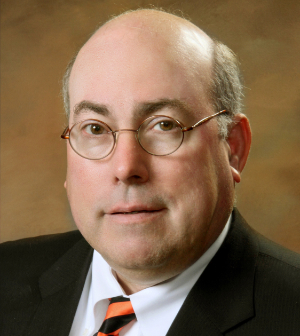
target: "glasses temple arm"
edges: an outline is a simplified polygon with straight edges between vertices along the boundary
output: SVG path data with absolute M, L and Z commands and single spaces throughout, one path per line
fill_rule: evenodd
M 69 132 L 69 127 L 67 126 L 64 130 L 61 136 L 62 139 L 69 139 L 69 135 L 66 134 Z
M 229 113 L 227 110 L 223 110 L 221 111 L 220 111 L 210 116 L 204 118 L 199 121 L 194 125 L 190 127 L 185 127 L 183 130 L 184 132 L 189 131 L 199 126 L 209 120 L 216 116 L 220 115 L 218 114 Z

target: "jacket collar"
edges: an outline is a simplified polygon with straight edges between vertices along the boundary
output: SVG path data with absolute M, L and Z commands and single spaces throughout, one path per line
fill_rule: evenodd
M 171 327 L 167 335 L 172 336 L 180 335 L 184 334 L 188 335 L 197 334 L 197 330 L 201 330 L 201 334 L 213 336 L 220 335 L 237 325 L 242 323 L 254 316 L 254 286 L 255 266 L 258 253 L 258 246 L 257 241 L 253 232 L 236 209 L 233 212 L 233 216 L 230 230 L 223 244 L 189 294 Z
M 69 334 L 73 320 L 81 295 L 85 281 L 86 276 L 89 269 L 92 257 L 92 249 L 88 243 L 82 238 L 65 254 L 44 273 L 42 275 L 39 280 L 40 291 L 42 300 L 38 304 L 36 312 L 33 319 L 30 324 L 27 333 L 32 336 L 54 336 L 64 336 Z M 51 316 L 50 320 L 47 316 Z
M 78 242 L 65 254 L 44 273 L 42 275 L 39 280 L 39 284 L 41 293 L 43 299 L 53 294 L 74 282 L 78 283 L 82 276 L 84 280 L 88 271 L 92 256 L 92 248 L 83 238 Z

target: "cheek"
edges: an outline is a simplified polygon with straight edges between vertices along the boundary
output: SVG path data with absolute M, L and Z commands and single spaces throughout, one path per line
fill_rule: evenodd
M 176 196 L 177 195 L 183 194 L 189 197 L 195 197 L 198 193 L 208 192 L 207 188 L 208 189 L 215 188 L 216 181 L 217 175 L 215 162 L 208 151 L 190 151 L 181 156 L 183 157 L 178 157 L 176 161 L 170 167 L 169 171 L 165 176 L 173 176 L 173 185 Z
M 215 173 L 211 163 L 206 159 L 204 164 L 192 153 L 186 154 L 183 156 L 169 157 L 165 163 L 163 169 L 159 169 L 156 174 L 159 180 L 159 184 L 161 191 L 166 193 L 167 197 L 169 197 L 172 210 L 170 213 L 172 217 L 172 222 L 181 227 L 182 228 L 189 228 L 189 222 L 191 226 L 203 216 L 203 212 L 207 211 L 216 198 L 217 192 L 215 177 Z
M 167 159 L 164 169 L 157 172 L 158 176 L 163 171 L 163 178 L 161 178 L 161 183 L 171 196 L 175 209 L 175 216 L 185 217 L 192 221 L 196 221 L 200 218 L 212 216 L 215 208 L 220 198 L 224 196 L 223 185 L 228 185 L 228 176 L 230 176 L 230 171 L 225 152 L 223 151 L 221 146 L 214 148 L 208 146 L 196 146 L 188 148 L 186 147 L 184 151 L 178 151 L 177 155 Z
M 95 246 L 95 239 L 101 237 L 101 206 L 109 193 L 108 189 L 106 185 L 105 172 L 97 166 L 97 162 L 84 159 L 74 153 L 68 153 L 67 186 L 67 193 L 73 218 L 78 228 L 87 241 L 93 246 Z
M 68 149 L 68 163 L 66 185 L 67 193 L 70 204 L 75 221 L 77 223 L 82 221 L 82 217 L 86 217 L 95 210 L 95 208 L 101 204 L 102 195 L 105 195 L 107 188 L 106 183 L 107 179 L 105 178 L 106 174 L 104 168 L 99 166 L 99 162 L 85 159 L 80 157 L 69 148 Z

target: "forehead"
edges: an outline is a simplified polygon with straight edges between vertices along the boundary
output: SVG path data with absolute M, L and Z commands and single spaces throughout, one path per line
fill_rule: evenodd
M 184 102 L 193 108 L 202 109 L 208 105 L 208 94 L 210 83 L 212 67 L 211 55 L 209 42 L 185 27 L 178 29 L 171 36 L 160 35 L 151 29 L 129 26 L 123 26 L 116 29 L 109 29 L 94 35 L 81 50 L 76 60 L 71 73 L 69 85 L 71 113 L 72 118 L 74 107 L 84 101 L 88 101 L 105 106 L 112 110 L 121 111 L 134 111 L 132 107 L 145 102 L 167 99 L 172 100 L 176 99 Z

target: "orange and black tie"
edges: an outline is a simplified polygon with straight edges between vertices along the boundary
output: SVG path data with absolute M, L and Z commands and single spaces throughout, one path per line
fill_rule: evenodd
M 129 323 L 136 318 L 132 305 L 129 298 L 124 298 L 123 296 L 119 296 L 110 299 L 110 303 L 107 311 L 106 316 L 98 332 L 93 336 L 119 336 L 119 333 L 123 327 L 124 327 Z

